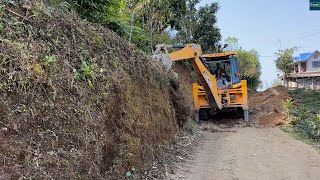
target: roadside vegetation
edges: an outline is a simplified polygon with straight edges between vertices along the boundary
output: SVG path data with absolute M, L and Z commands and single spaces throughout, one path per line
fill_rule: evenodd
M 290 124 L 282 127 L 282 129 L 290 134 L 296 138 L 306 142 L 306 143 L 315 145 L 315 146 L 319 147 L 320 141 L 320 91 L 313 90 L 307 89 L 297 89 L 289 91 L 289 95 L 290 97 L 283 101 L 283 106 L 286 117 L 290 122 Z M 276 68 L 282 73 L 283 80 L 288 83 L 287 79 L 290 74 L 293 70 L 293 53 L 297 51 L 297 47 L 287 48 L 288 49 L 279 50 L 275 53 L 277 57 L 275 61 Z M 278 84 L 281 82 L 278 80 L 274 80 L 272 84 Z
M 200 44 L 204 53 L 210 53 L 221 52 L 227 50 L 232 50 L 237 51 L 239 60 L 241 73 L 244 78 L 248 80 L 248 84 L 251 89 L 257 89 L 260 84 L 261 66 L 259 60 L 259 56 L 257 50 L 245 50 L 240 47 L 238 43 L 239 39 L 229 37 L 224 41 L 230 45 L 227 49 L 223 49 L 223 44 L 221 41 L 221 35 L 219 27 L 217 25 L 217 13 L 219 9 L 219 4 L 215 2 L 203 6 L 199 6 L 200 0 L 170 0 L 166 1 L 146 0 L 110 0 L 106 1 L 100 0 L 95 1 L 89 0 L 46 0 L 50 5 L 65 12 L 77 12 L 81 18 L 91 22 L 100 24 L 110 29 L 130 43 L 147 53 L 151 53 L 157 44 L 180 44 L 193 43 Z
M 293 106 L 292 112 L 290 112 L 290 116 L 292 117 L 292 121 L 291 123 L 297 131 L 301 132 L 302 133 L 314 141 L 320 142 L 320 92 L 318 91 L 304 89 L 306 90 L 298 89 L 300 90 L 295 90 L 290 93 L 294 100 L 296 100 L 296 104 L 297 105 Z
M 308 143 L 315 145 L 320 148 L 319 146 L 320 142 L 320 92 L 315 90 L 303 89 L 298 89 L 288 92 L 292 99 L 288 99 L 283 102 L 284 108 L 286 113 L 288 117 L 291 121 L 289 126 L 282 127 L 283 129 L 291 134 L 295 137 Z
M 134 44 L 142 50 L 146 52 L 150 53 L 155 45 L 166 43 L 197 43 L 202 45 L 204 51 L 217 51 L 222 46 L 219 42 L 221 39 L 220 30 L 216 25 L 217 20 L 216 15 L 219 8 L 218 3 L 214 2 L 208 5 L 196 8 L 201 0 L 168 0 L 164 1 L 152 0 L 98 0 L 94 1 L 90 0 L 46 0 L 50 5 L 65 11 L 74 11 L 78 13 L 81 18 L 91 22 L 98 23 L 110 29 L 125 39 L 130 43 Z M 177 35 L 172 39 L 173 33 Z

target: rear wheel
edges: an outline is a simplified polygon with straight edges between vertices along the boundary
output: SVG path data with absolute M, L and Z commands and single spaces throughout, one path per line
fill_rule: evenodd
M 209 109 L 200 109 L 199 112 L 199 119 L 202 120 L 209 120 L 210 114 L 209 115 L 210 111 Z
M 238 118 L 243 118 L 244 116 L 244 111 L 242 107 L 236 107 L 235 109 L 235 113 Z

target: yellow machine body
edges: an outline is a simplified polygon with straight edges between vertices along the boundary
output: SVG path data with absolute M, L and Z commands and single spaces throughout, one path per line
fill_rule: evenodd
M 204 110 L 202 109 L 215 111 L 220 110 L 226 108 L 237 108 L 241 107 L 244 111 L 245 120 L 248 121 L 248 103 L 247 84 L 247 80 L 242 80 L 236 83 L 231 84 L 223 89 L 218 88 L 217 84 L 217 80 L 214 74 L 212 74 L 208 68 L 208 65 L 205 61 L 205 59 L 214 59 L 215 62 L 225 61 L 230 57 L 234 57 L 237 55 L 233 52 L 207 54 L 202 55 L 201 46 L 196 44 L 188 44 L 184 45 L 159 45 L 153 56 L 161 57 L 160 59 L 168 59 L 172 62 L 182 60 L 190 60 L 193 68 L 196 73 L 200 83 L 193 83 L 193 95 L 195 111 L 195 116 L 199 121 L 199 111 Z M 169 53 L 167 48 L 178 48 L 180 49 Z M 164 51 L 166 53 L 161 53 Z
M 227 101 L 227 105 L 226 103 L 225 108 L 242 107 L 244 111 L 249 109 L 248 105 L 247 94 L 247 84 L 246 80 L 242 80 L 241 83 L 231 88 L 220 90 L 218 90 L 218 96 L 221 97 L 225 94 L 225 98 Z M 193 94 L 194 104 L 195 110 L 199 110 L 202 108 L 210 108 L 210 106 L 209 102 L 207 98 L 207 95 L 203 87 L 197 83 L 193 83 Z

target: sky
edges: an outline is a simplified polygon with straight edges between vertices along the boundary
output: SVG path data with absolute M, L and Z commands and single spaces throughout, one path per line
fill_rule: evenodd
M 277 74 L 279 74 L 274 65 L 275 53 L 280 49 L 289 48 L 295 46 L 299 48 L 296 54 L 300 53 L 309 52 L 320 50 L 320 11 L 309 11 L 309 0 L 226 0 L 202 0 L 200 4 L 202 6 L 214 2 L 218 2 L 220 7 L 217 16 L 218 21 L 217 26 L 220 28 L 223 40 L 229 36 L 239 38 L 239 44 L 242 48 L 247 50 L 254 49 L 258 51 L 262 68 L 262 74 L 261 79 L 263 82 L 265 88 L 271 85 L 273 80 L 277 78 Z

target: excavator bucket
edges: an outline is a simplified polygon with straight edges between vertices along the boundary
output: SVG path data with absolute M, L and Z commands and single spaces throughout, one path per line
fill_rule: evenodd
M 158 45 L 157 45 L 155 50 L 152 54 L 152 58 L 157 61 L 160 62 L 161 62 L 166 66 L 168 70 L 172 67 L 172 61 L 169 57 L 168 55 L 169 53 L 167 48 L 173 47 L 173 45 L 170 45 L 160 44 Z
M 167 67 L 168 71 L 172 66 L 173 59 L 169 57 L 169 55 L 168 48 L 181 49 L 186 47 L 186 45 L 182 44 L 177 44 L 171 45 L 161 44 L 156 46 L 156 50 L 152 53 L 152 58 L 157 61 L 160 62 L 161 62 Z
M 160 54 L 153 54 L 152 57 L 153 59 L 159 62 L 161 62 L 166 66 L 168 70 L 171 69 L 172 65 L 172 62 L 167 54 L 163 53 L 158 53 Z

